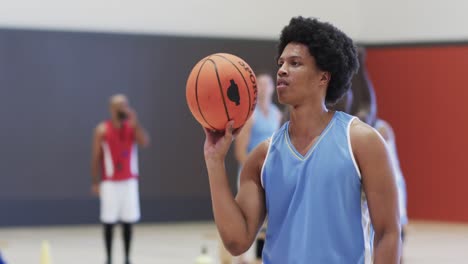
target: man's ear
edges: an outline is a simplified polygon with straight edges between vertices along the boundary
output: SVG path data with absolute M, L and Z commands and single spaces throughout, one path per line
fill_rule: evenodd
M 329 72 L 322 72 L 321 78 L 320 80 L 323 85 L 327 86 L 329 83 L 331 79 L 331 73 Z

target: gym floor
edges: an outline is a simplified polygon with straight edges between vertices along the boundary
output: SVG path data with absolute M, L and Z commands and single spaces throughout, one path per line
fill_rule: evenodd
M 103 234 L 100 225 L 86 225 L 84 226 L 45 227 L 17 228 L 0 228 L 0 249 L 5 259 L 8 264 L 27 264 L 40 263 L 41 255 L 54 264 L 96 264 L 104 263 L 104 252 L 101 234 Z M 213 222 L 194 223 L 139 224 L 135 227 L 132 263 L 139 264 L 192 264 L 200 253 L 201 247 L 206 246 L 209 254 L 215 259 L 215 263 L 219 263 L 219 244 L 215 226 Z M 408 231 L 407 240 L 404 247 L 404 256 L 405 264 L 419 263 L 424 264 L 454 264 L 467 263 L 468 255 L 468 225 L 425 222 L 411 222 Z M 115 231 L 114 244 L 114 263 L 123 263 L 122 252 L 123 254 L 120 228 Z

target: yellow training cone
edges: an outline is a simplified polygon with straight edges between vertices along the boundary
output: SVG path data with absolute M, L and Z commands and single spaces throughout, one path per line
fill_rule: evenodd
M 48 241 L 44 240 L 43 242 L 42 240 L 41 251 L 41 259 L 40 264 L 52 264 L 51 256 L 50 251 L 50 246 Z
M 196 264 L 214 264 L 214 260 L 207 254 L 207 250 L 206 247 L 203 247 L 202 250 L 202 254 L 196 258 L 195 263 Z

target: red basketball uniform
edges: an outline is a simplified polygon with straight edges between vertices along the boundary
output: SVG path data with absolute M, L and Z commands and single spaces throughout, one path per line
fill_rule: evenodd
M 121 181 L 139 177 L 138 176 L 138 161 L 137 146 L 135 140 L 135 130 L 126 122 L 119 128 L 114 127 L 111 121 L 105 121 L 105 131 L 104 138 L 102 142 L 102 155 L 101 159 L 102 165 L 102 181 Z

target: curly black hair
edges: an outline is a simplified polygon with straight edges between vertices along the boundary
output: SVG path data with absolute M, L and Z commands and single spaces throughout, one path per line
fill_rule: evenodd
M 347 35 L 337 28 L 329 23 L 321 22 L 314 18 L 306 18 L 299 16 L 291 19 L 289 25 L 285 26 L 282 30 L 278 47 L 278 56 L 281 55 L 288 43 L 293 42 L 303 44 L 307 46 L 310 54 L 315 58 L 316 65 L 320 70 L 330 72 L 331 76 L 325 99 L 328 104 L 333 104 L 345 94 L 351 86 L 351 81 L 353 76 L 357 71 L 359 67 L 359 63 L 357 55 L 357 49 L 352 40 Z

